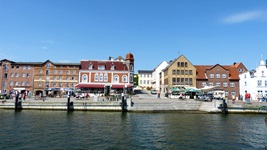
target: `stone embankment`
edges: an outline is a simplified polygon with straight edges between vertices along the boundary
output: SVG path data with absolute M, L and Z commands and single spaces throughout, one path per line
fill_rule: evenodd
M 221 100 L 216 100 L 209 102 L 198 101 L 191 99 L 182 100 L 165 98 L 146 98 L 132 97 L 131 99 L 127 98 L 127 111 L 130 112 L 173 112 L 171 111 L 180 112 L 203 113 L 221 113 L 222 111 L 218 108 L 222 102 Z M 98 98 L 97 100 L 93 98 L 86 99 L 82 100 L 78 100 L 74 98 L 70 98 L 70 104 L 71 109 L 75 110 L 94 111 L 122 111 L 121 105 L 121 101 L 109 101 L 102 98 Z M 48 98 L 44 101 L 40 100 L 36 100 L 30 99 L 22 100 L 21 104 L 21 108 L 24 109 L 47 110 L 67 110 L 67 98 Z M 259 111 L 259 107 L 267 105 L 267 103 L 252 102 L 251 104 L 247 104 L 241 101 L 236 101 L 234 105 L 229 100 L 227 111 L 230 113 L 267 113 L 267 110 L 263 110 Z M 14 100 L 7 99 L 9 100 L 0 100 L 0 109 L 15 109 L 15 104 Z

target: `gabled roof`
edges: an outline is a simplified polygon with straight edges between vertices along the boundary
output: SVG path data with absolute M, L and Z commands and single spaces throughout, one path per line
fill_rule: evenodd
M 169 63 L 168 62 L 169 65 L 163 70 L 165 71 L 166 70 L 171 66 L 179 59 L 182 57 L 184 57 L 188 62 L 194 66 L 183 54 L 181 55 L 177 58 L 174 59 L 174 60 Z
M 228 65 L 230 66 L 225 65 L 221 65 L 217 64 L 213 66 L 209 65 L 195 65 L 196 70 L 197 72 L 196 79 L 200 80 L 203 79 L 209 79 L 206 76 L 206 72 L 207 70 L 211 70 L 217 66 L 219 66 L 229 71 L 229 80 L 239 80 L 239 76 L 237 68 L 233 65 Z
M 138 74 L 142 73 L 146 73 L 146 74 L 150 73 L 150 74 L 154 71 L 152 70 L 138 70 Z
M 83 60 L 79 63 L 81 63 L 81 70 L 88 70 L 89 65 L 92 65 L 93 66 L 92 70 L 98 70 L 98 66 L 103 65 L 105 66 L 105 70 L 111 70 L 111 66 L 114 65 L 114 70 L 127 71 L 130 69 L 128 67 L 126 63 L 125 65 L 125 61 L 108 60 Z

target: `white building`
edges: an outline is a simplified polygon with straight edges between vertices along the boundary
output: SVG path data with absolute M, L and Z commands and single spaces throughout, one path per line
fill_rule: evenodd
M 244 73 L 239 75 L 240 81 L 240 93 L 242 96 L 244 101 L 245 97 L 244 96 L 246 91 L 251 94 L 252 101 L 253 100 L 258 100 L 258 98 L 262 98 L 262 96 L 265 96 L 266 99 L 267 95 L 267 69 L 264 60 L 261 60 L 260 63 L 261 64 L 257 67 L 255 71 L 248 72 L 244 72 Z
M 151 83 L 152 79 L 152 74 L 153 70 L 138 70 L 138 79 L 139 85 L 138 83 L 138 88 L 144 89 L 149 88 L 153 88 L 152 85 L 152 81 Z
M 161 86 L 160 83 L 160 74 L 164 68 L 165 69 L 168 65 L 169 64 L 165 61 L 162 62 L 153 70 L 152 75 L 152 87 L 157 90 L 160 90 Z M 161 83 L 164 84 L 164 78 L 161 78 L 162 79 Z

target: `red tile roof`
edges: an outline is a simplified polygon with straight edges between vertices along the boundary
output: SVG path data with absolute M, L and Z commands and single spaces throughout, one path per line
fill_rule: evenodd
M 128 66 L 125 64 L 124 66 L 124 61 L 117 61 L 113 60 L 115 61 L 109 60 L 82 60 L 81 63 L 81 70 L 88 70 L 90 64 L 94 65 L 92 70 L 98 70 L 98 66 L 100 65 L 104 65 L 105 66 L 105 70 L 111 70 L 111 66 L 114 65 L 114 70 L 127 71 L 129 70 Z

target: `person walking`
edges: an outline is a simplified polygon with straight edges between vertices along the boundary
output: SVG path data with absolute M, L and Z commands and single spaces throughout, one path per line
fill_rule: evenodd
M 251 97 L 250 92 L 249 94 L 246 90 L 245 93 L 245 97 L 247 104 L 251 104 L 250 101 Z
M 235 95 L 232 95 L 232 103 L 235 104 Z

